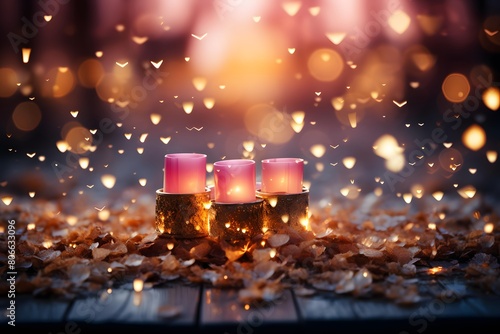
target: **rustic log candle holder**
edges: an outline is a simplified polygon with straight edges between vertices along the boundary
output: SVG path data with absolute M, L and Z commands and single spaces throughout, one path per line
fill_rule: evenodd
M 208 236 L 209 232 L 209 212 L 211 204 L 210 197 L 210 190 L 207 188 L 205 192 L 190 194 L 165 193 L 162 188 L 156 191 L 155 224 L 156 230 L 163 236 L 179 238 L 195 238 Z
M 263 232 L 263 199 L 257 199 L 253 202 L 239 203 L 225 203 L 213 202 L 210 211 L 210 235 L 214 237 L 219 237 L 224 240 L 231 241 L 250 239 Z
M 305 187 L 303 187 L 302 192 L 293 194 L 271 193 L 262 192 L 259 188 L 256 192 L 256 197 L 263 199 L 263 215 L 264 225 L 270 230 L 277 232 L 284 230 L 288 226 L 300 232 L 308 230 L 309 206 L 309 190 Z

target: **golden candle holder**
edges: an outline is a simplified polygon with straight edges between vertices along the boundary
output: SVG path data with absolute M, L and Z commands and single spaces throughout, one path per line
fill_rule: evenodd
M 210 213 L 210 235 L 214 237 L 219 237 L 227 241 L 233 241 L 249 239 L 263 232 L 263 199 L 257 198 L 255 202 L 239 203 L 230 203 L 212 202 Z
M 277 232 L 284 230 L 288 227 L 295 229 L 297 231 L 305 231 L 309 230 L 309 190 L 305 187 L 303 187 L 302 192 L 290 194 L 278 193 L 268 193 L 262 192 L 259 188 L 256 192 L 256 197 L 263 199 L 263 213 L 264 225 L 270 230 Z
M 161 189 L 156 190 L 155 225 L 156 230 L 163 236 L 179 238 L 195 238 L 208 236 L 209 232 L 209 212 L 211 204 L 210 191 L 207 187 L 205 192 L 189 194 L 166 193 Z

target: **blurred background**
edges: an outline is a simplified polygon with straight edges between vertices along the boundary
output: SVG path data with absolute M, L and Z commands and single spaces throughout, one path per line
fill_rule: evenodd
M 297 157 L 306 160 L 304 180 L 313 201 L 338 197 L 353 199 L 372 192 L 403 197 L 407 202 L 430 193 L 437 199 L 452 193 L 470 198 L 482 194 L 499 195 L 497 154 L 500 150 L 499 118 L 500 2 L 492 0 L 448 0 L 444 1 L 368 0 L 267 1 L 263 0 L 192 0 L 104 1 L 48 0 L 32 1 L 4 0 L 0 2 L 1 49 L 0 54 L 0 195 L 5 205 L 18 197 L 47 198 L 85 195 L 96 202 L 119 197 L 126 189 L 138 187 L 151 194 L 162 185 L 165 153 L 194 152 L 207 154 L 207 182 L 212 183 L 211 163 L 224 159 L 249 158 L 257 161 L 257 179 L 262 158 Z

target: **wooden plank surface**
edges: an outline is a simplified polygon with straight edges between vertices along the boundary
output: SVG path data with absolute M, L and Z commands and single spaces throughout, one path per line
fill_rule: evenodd
M 199 303 L 200 286 L 173 285 L 168 287 L 159 287 L 152 289 L 146 289 L 140 292 L 124 289 L 115 289 L 111 293 L 103 292 L 99 298 L 90 298 L 82 300 L 76 300 L 68 315 L 68 321 L 76 322 L 83 328 L 94 328 L 102 326 L 118 328 L 128 328 L 141 327 L 153 329 L 168 328 L 183 328 L 194 332 L 197 322 L 197 310 Z
M 488 314 L 477 309 L 486 306 L 485 302 L 493 304 L 496 300 L 496 309 L 500 307 L 500 297 L 491 298 L 489 302 L 484 297 L 460 298 L 453 291 L 449 290 L 437 279 L 431 279 L 427 281 L 422 281 L 419 287 L 422 297 L 420 302 L 410 305 L 399 305 L 387 299 L 375 298 L 356 298 L 341 295 L 330 292 L 323 292 L 310 296 L 302 296 L 296 294 L 297 305 L 305 328 L 314 328 L 315 333 L 331 333 L 332 329 L 338 332 L 361 333 L 423 333 L 440 333 L 452 330 L 466 329 L 471 330 L 487 317 L 491 320 L 489 324 L 498 326 L 500 317 L 493 320 L 498 311 L 492 311 Z M 471 304 L 471 300 L 478 303 L 475 305 Z
M 175 285 L 146 289 L 139 293 L 127 288 L 104 291 L 99 296 L 71 301 L 34 298 L 29 295 L 16 296 L 16 329 L 27 329 L 50 333 L 87 332 L 95 331 L 102 332 L 146 330 L 150 333 L 178 332 L 203 334 L 208 333 L 276 333 L 277 329 L 291 332 L 338 333 L 428 333 L 440 333 L 452 331 L 473 331 L 480 328 L 481 333 L 496 333 L 500 325 L 500 296 L 482 293 L 460 281 L 452 278 L 437 278 L 422 283 L 422 291 L 429 293 L 420 303 L 410 306 L 400 306 L 387 300 L 372 298 L 364 299 L 324 292 L 305 297 L 293 290 L 286 290 L 282 298 L 274 302 L 249 304 L 246 308 L 238 299 L 238 290 L 195 286 Z M 0 304 L 5 311 L 9 300 L 2 297 Z M 2 334 L 7 324 L 6 319 L 2 324 Z
M 249 304 L 246 308 L 238 299 L 238 290 L 234 289 L 226 289 L 204 288 L 202 292 L 200 315 L 200 331 L 210 333 L 216 332 L 225 333 L 245 333 L 256 332 L 260 333 L 275 332 L 276 328 L 290 329 L 296 328 L 299 323 L 299 319 L 296 310 L 292 294 L 290 290 L 285 290 L 283 296 L 278 300 L 267 303 L 259 303 Z
M 64 321 L 65 315 L 72 301 L 60 299 L 55 299 L 35 298 L 30 295 L 17 294 L 15 298 L 15 328 L 19 330 L 35 329 L 38 330 L 58 332 L 65 332 L 64 326 L 65 322 Z M 8 315 L 7 308 L 10 302 L 10 299 L 2 298 L 0 304 L 3 311 L 2 314 Z M 10 329 L 14 328 L 8 324 L 9 318 L 3 317 L 2 325 L 6 326 Z

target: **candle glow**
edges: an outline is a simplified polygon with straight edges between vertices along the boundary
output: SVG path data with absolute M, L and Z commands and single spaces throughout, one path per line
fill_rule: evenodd
M 255 161 L 247 159 L 235 159 L 231 160 L 225 160 L 214 162 L 214 181 L 215 201 L 222 203 L 244 203 L 256 201 L 256 194 L 255 196 L 256 186 Z
M 262 191 L 270 193 L 301 193 L 303 186 L 303 172 L 304 160 L 297 158 L 276 158 L 272 159 L 268 159 L 262 160 Z
M 163 188 L 164 192 L 169 193 L 185 194 L 200 193 L 205 191 L 206 175 L 206 154 L 190 153 L 172 153 L 165 155 L 164 172 L 164 181 Z

